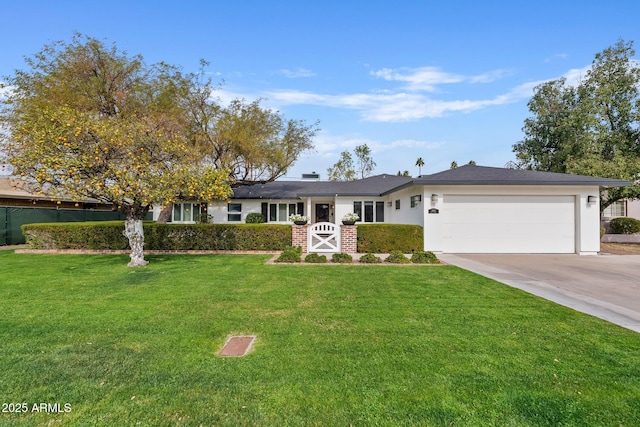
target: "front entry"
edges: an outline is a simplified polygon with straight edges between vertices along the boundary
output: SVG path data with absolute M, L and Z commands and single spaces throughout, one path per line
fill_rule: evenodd
M 330 218 L 330 215 L 329 204 L 316 204 L 315 206 L 315 210 L 316 222 L 329 222 Z

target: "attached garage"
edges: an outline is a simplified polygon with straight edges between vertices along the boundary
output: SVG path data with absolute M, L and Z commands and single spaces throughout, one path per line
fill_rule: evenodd
M 575 240 L 575 196 L 556 196 L 476 195 L 445 195 L 443 197 L 442 222 L 443 230 L 442 235 L 443 251 L 451 253 L 575 253 L 576 249 Z
M 421 177 L 413 181 L 408 191 L 417 193 L 423 202 L 424 249 L 435 252 L 454 253 L 560 253 L 597 254 L 600 249 L 600 228 L 599 195 L 601 187 L 614 187 L 628 185 L 628 181 L 594 177 L 523 170 L 466 165 L 461 167 Z

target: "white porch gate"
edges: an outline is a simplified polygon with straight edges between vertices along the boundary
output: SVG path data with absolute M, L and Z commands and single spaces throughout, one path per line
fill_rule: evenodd
M 309 253 L 339 253 L 341 250 L 341 244 L 340 227 L 335 224 L 327 222 L 319 222 L 311 225 L 308 229 L 308 242 L 307 249 Z

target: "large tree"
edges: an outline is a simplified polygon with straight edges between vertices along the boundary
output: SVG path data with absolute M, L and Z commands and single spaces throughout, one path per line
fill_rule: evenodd
M 5 131 L 0 136 L 0 145 L 16 175 L 21 176 L 30 187 L 53 198 L 90 199 L 112 204 L 126 216 L 125 231 L 131 246 L 131 266 L 145 265 L 143 250 L 144 240 L 142 221 L 153 203 L 167 204 L 185 196 L 202 200 L 226 199 L 230 196 L 229 173 L 206 164 L 193 140 L 193 119 L 185 107 L 198 91 L 197 75 L 182 73 L 175 67 L 164 64 L 146 65 L 141 56 L 130 56 L 95 39 L 76 34 L 70 43 L 56 42 L 46 46 L 34 56 L 26 59 L 27 68 L 5 78 L 6 94 L 0 116 Z
M 286 119 L 279 113 L 261 105 L 262 99 L 247 103 L 243 100 L 233 100 L 225 109 L 212 102 L 212 97 L 207 95 L 208 89 L 199 97 L 200 103 L 193 112 L 197 127 L 196 140 L 207 160 L 220 169 L 229 170 L 232 186 L 271 182 L 283 176 L 302 153 L 313 148 L 313 138 L 317 132 L 317 123 L 309 125 L 303 120 Z
M 240 99 L 232 100 L 228 106 L 221 106 L 216 100 L 213 84 L 210 79 L 202 80 L 207 62 L 201 61 L 202 69 L 198 76 L 198 84 L 192 87 L 182 105 L 190 120 L 190 141 L 198 149 L 203 163 L 228 172 L 228 180 L 231 187 L 271 182 L 283 176 L 303 152 L 313 149 L 313 139 L 318 130 L 318 122 L 309 125 L 303 120 L 286 119 L 278 112 L 263 106 L 262 99 L 250 102 Z M 171 214 L 171 206 L 167 206 L 160 214 L 158 222 L 166 222 Z
M 574 86 L 568 84 L 564 78 L 543 83 L 536 88 L 534 95 L 527 105 L 533 116 L 526 119 L 523 127 L 524 139 L 513 146 L 521 167 L 554 172 L 581 174 L 629 180 L 635 183 L 627 187 L 606 189 L 601 196 L 601 210 L 620 199 L 627 198 L 635 199 L 640 198 L 640 92 L 640 66 L 632 58 L 635 54 L 633 43 L 621 41 L 597 54 L 585 76 Z

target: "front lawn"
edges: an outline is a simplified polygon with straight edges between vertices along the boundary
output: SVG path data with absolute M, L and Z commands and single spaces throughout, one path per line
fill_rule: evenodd
M 144 268 L 126 268 L 128 256 L 22 255 L 0 250 L 0 396 L 3 404 L 0 425 L 199 426 L 408 426 L 473 425 L 477 426 L 640 425 L 640 334 L 554 304 L 452 266 L 264 265 L 269 256 L 245 255 L 188 256 L 149 256 L 150 264 Z M 221 358 L 215 354 L 231 335 L 258 335 L 252 351 L 244 358 Z M 25 403 L 27 412 L 15 413 L 16 405 Z

